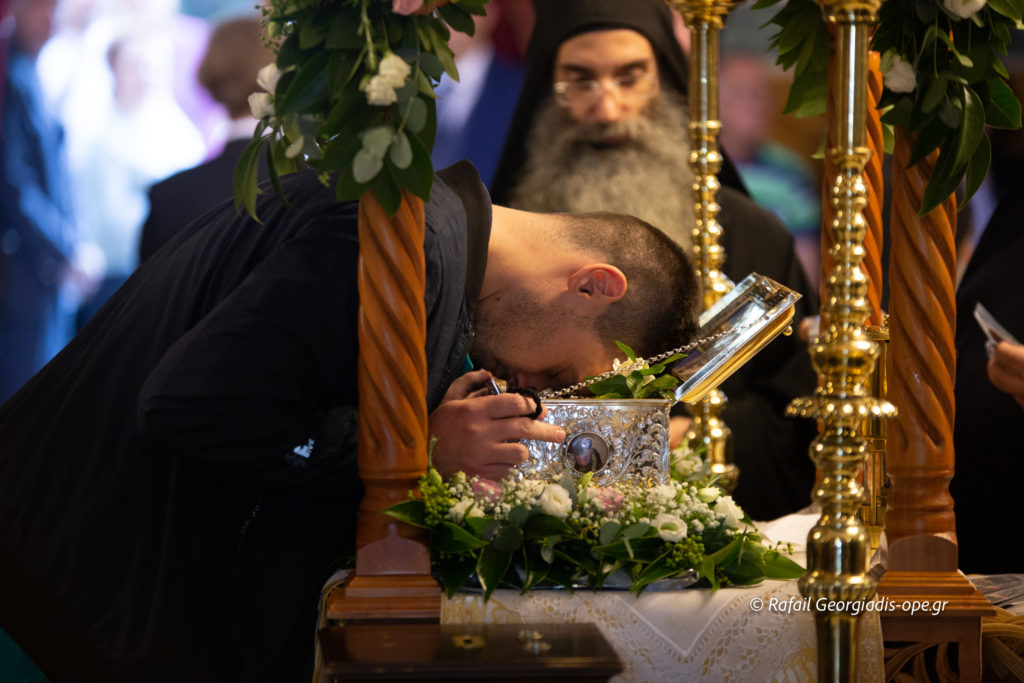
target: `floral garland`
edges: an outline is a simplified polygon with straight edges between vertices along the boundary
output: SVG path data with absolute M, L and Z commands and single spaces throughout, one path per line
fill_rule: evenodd
M 543 586 L 602 588 L 616 586 L 639 594 L 655 582 L 668 581 L 680 586 L 699 581 L 715 590 L 724 585 L 749 585 L 765 579 L 797 579 L 805 570 L 782 553 L 792 551 L 791 546 L 766 546 L 748 516 L 707 478 L 706 464 L 699 453 L 684 443 L 672 452 L 672 476 L 669 483 L 651 487 L 635 485 L 592 487 L 590 473 L 577 480 L 568 474 L 556 481 L 509 476 L 498 484 L 459 473 L 446 482 L 433 467 L 419 480 L 418 496 L 385 510 L 386 514 L 429 531 L 432 564 L 449 597 L 464 587 L 478 585 L 486 599 L 502 584 L 525 591 Z
M 883 124 L 900 127 L 915 138 L 909 164 L 916 164 L 938 148 L 941 154 L 928 182 L 918 214 L 923 216 L 939 205 L 965 181 L 964 206 L 982 184 L 991 162 L 991 149 L 984 126 L 1013 129 L 1021 127 L 1021 105 L 1007 83 L 1008 74 L 1000 58 L 1007 53 L 1012 30 L 1022 30 L 1023 0 L 891 0 L 882 3 L 871 47 L 882 55 L 883 93 L 880 103 Z M 768 22 L 780 27 L 771 44 L 778 49 L 778 63 L 786 69 L 794 68 L 794 80 L 784 112 L 804 116 L 824 114 L 827 92 L 829 35 L 818 4 L 812 0 L 785 0 L 784 5 Z M 761 10 L 779 4 L 782 0 L 759 0 L 753 7 Z
M 263 10 L 267 33 L 277 54 L 275 61 L 259 73 L 259 85 L 266 91 L 250 95 L 252 114 L 260 120 L 253 140 L 241 156 L 234 178 L 235 201 L 255 217 L 258 163 L 261 152 L 267 155 L 270 178 L 278 195 L 282 195 L 279 176 L 306 166 L 320 170 L 323 183 L 333 182 L 338 201 L 356 200 L 369 190 L 391 216 L 400 204 L 403 189 L 427 201 L 434 178 L 430 155 L 436 128 L 434 89 L 444 73 L 458 81 L 453 53 L 448 46 L 451 30 L 474 34 L 474 15 L 484 15 L 487 0 L 268 0 Z

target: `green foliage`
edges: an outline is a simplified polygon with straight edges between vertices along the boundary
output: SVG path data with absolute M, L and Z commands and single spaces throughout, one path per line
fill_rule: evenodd
M 452 0 L 439 7 L 427 0 L 423 12 L 406 16 L 393 13 L 391 0 L 270 0 L 263 9 L 264 21 L 277 54 L 275 63 L 280 76 L 271 87 L 272 113 L 264 113 L 257 135 L 238 163 L 234 183 L 235 201 L 255 217 L 257 196 L 256 170 L 261 149 L 267 149 L 274 191 L 281 196 L 279 176 L 307 166 L 320 170 L 323 182 L 332 184 L 338 201 L 356 200 L 369 190 L 392 216 L 400 204 L 403 189 L 427 201 L 434 177 L 430 156 L 435 134 L 434 89 L 445 72 L 458 81 L 454 57 L 448 45 L 451 29 L 471 34 L 474 29 L 473 16 L 484 14 L 487 0 Z M 400 57 L 409 70 L 404 78 L 380 67 L 390 55 Z
M 679 383 L 679 379 L 665 371 L 674 362 L 684 356 L 680 354 L 674 354 L 654 365 L 649 365 L 645 362 L 639 361 L 634 351 L 629 346 L 617 341 L 617 346 L 628 356 L 628 362 L 616 365 L 617 374 L 603 379 L 587 378 L 587 389 L 598 399 L 628 399 L 659 398 L 674 399 L 674 392 Z
M 988 170 L 991 152 L 984 126 L 1015 129 L 1021 126 L 1021 104 L 1007 83 L 1008 74 L 1002 62 L 1011 40 L 1011 31 L 1023 29 L 1024 0 L 991 0 L 967 18 L 960 18 L 945 8 L 941 0 L 890 0 L 881 4 L 871 48 L 883 55 L 884 92 L 878 107 L 883 110 L 883 124 L 901 127 L 916 137 L 911 166 L 938 149 L 941 156 L 926 188 L 918 214 L 923 216 L 939 205 L 964 182 L 964 206 L 980 186 Z M 819 5 L 812 0 L 758 0 L 755 9 L 783 6 L 767 23 L 780 27 L 773 40 L 781 67 L 794 69 L 794 80 L 785 110 L 802 116 L 824 113 L 827 93 L 828 34 Z M 897 57 L 912 67 L 915 81 L 912 88 L 891 85 L 887 68 Z
M 655 582 L 667 579 L 695 579 L 715 590 L 724 585 L 750 585 L 765 578 L 788 579 L 799 577 L 804 570 L 775 547 L 766 547 L 747 516 L 707 481 L 693 483 L 677 478 L 669 485 L 648 488 L 635 485 L 594 488 L 589 474 L 575 481 L 569 476 L 557 482 L 509 477 L 500 486 L 466 478 L 461 472 L 445 483 L 432 467 L 419 482 L 419 495 L 383 511 L 396 519 L 429 530 L 432 562 L 437 576 L 449 597 L 467 585 L 478 584 L 486 600 L 498 586 L 516 587 L 523 592 L 539 586 L 561 586 L 571 590 L 582 587 L 601 588 L 613 582 L 638 594 Z

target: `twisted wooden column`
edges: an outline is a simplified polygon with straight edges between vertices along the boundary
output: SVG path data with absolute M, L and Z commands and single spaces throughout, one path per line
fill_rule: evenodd
M 890 351 L 888 371 L 889 397 L 899 408 L 899 415 L 889 429 L 888 470 L 893 483 L 887 515 L 890 569 L 925 568 L 912 563 L 900 550 L 902 539 L 924 535 L 923 540 L 946 542 L 929 543 L 929 570 L 956 570 L 955 519 L 948 485 L 955 471 L 953 442 L 955 355 L 953 328 L 956 314 L 954 292 L 956 199 L 952 196 L 922 219 L 916 214 L 939 153 L 935 152 L 911 168 L 906 168 L 914 138 L 899 133 L 896 140 L 893 157 L 890 291 Z
M 389 217 L 371 192 L 364 195 L 359 204 L 359 251 L 358 284 L 360 295 L 358 388 L 359 392 L 358 465 L 364 489 L 357 529 L 357 557 L 355 574 L 338 599 L 329 602 L 328 617 L 345 620 L 409 618 L 438 620 L 440 615 L 440 588 L 430 574 L 429 549 L 421 531 L 380 513 L 385 508 L 404 501 L 427 466 L 427 373 L 425 351 L 426 317 L 424 304 L 425 266 L 423 247 L 425 231 L 423 202 L 404 190 L 403 200 L 394 218 Z

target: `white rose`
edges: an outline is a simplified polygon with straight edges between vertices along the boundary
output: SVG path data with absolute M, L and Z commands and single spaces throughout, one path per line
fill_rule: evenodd
M 257 119 L 273 116 L 275 112 L 272 96 L 268 93 L 253 93 L 249 95 L 248 100 L 252 116 Z
M 568 491 L 561 486 L 556 484 L 550 484 L 545 487 L 540 496 L 538 501 L 541 508 L 547 514 L 563 519 L 567 517 L 572 508 L 572 501 Z
M 411 74 L 411 69 L 407 63 L 400 57 L 394 53 L 390 53 L 382 59 L 379 68 L 379 74 L 392 88 L 399 88 L 405 84 L 406 78 Z
M 890 91 L 898 93 L 906 93 L 913 92 L 916 87 L 916 76 L 913 66 L 893 50 L 889 50 L 883 55 L 881 66 L 884 84 Z
M 274 93 L 282 72 L 278 68 L 275 62 L 271 62 L 260 69 L 257 74 L 257 83 L 265 90 L 270 93 Z
M 677 516 L 665 513 L 661 513 L 653 520 L 652 525 L 658 532 L 659 537 L 667 542 L 677 542 L 687 537 L 688 528 L 685 522 Z
M 720 495 L 719 489 L 715 487 L 707 487 L 699 490 L 698 493 L 698 499 L 705 504 L 709 504 L 716 500 Z
M 463 498 L 450 508 L 447 514 L 448 519 L 458 524 L 465 518 L 471 518 L 482 517 L 483 513 L 476 504 L 475 500 L 471 498 Z
M 745 516 L 743 512 L 729 496 L 723 496 L 718 499 L 714 507 L 715 512 L 721 517 L 725 526 L 734 529 L 739 529 L 742 518 Z
M 393 86 L 382 76 L 378 75 L 371 78 L 365 89 L 367 94 L 367 99 L 369 104 L 377 106 L 387 106 L 397 101 L 397 95 Z
M 952 14 L 962 19 L 967 18 L 979 11 L 986 4 L 986 0 L 943 0 L 943 4 L 946 10 Z

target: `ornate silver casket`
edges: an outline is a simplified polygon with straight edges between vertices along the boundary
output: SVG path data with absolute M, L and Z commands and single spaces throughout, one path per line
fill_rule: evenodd
M 697 340 L 681 349 L 687 355 L 670 366 L 669 371 L 680 380 L 673 400 L 652 399 L 604 400 L 589 398 L 556 398 L 543 400 L 548 411 L 545 421 L 562 426 L 567 436 L 562 444 L 527 440 L 530 458 L 518 468 L 523 476 L 547 479 L 558 478 L 566 471 L 577 478 L 592 471 L 594 485 L 625 483 L 652 485 L 666 482 L 669 477 L 669 409 L 674 402 L 697 403 L 789 326 L 800 294 L 764 276 L 752 273 L 703 314 Z

